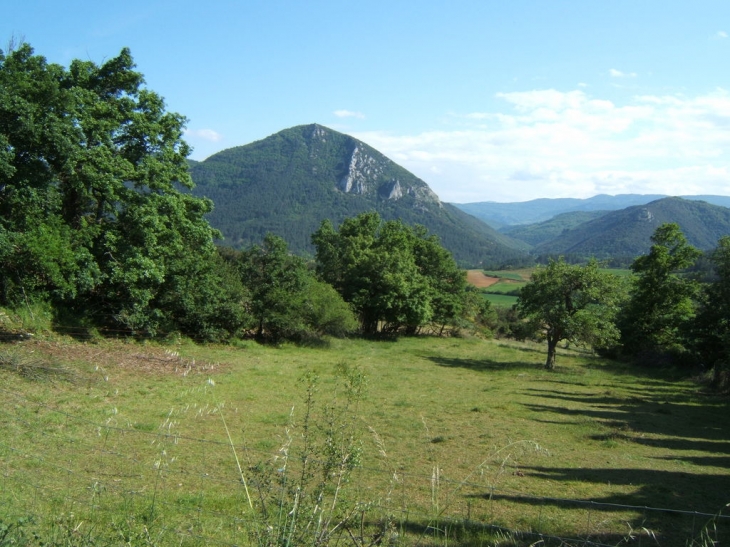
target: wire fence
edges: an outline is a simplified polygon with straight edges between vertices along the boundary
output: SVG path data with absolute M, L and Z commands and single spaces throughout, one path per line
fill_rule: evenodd
M 112 414 L 103 424 L 76 411 L 65 410 L 56 402 L 37 400 L 0 387 L 0 522 L 6 526 L 29 516 L 58 542 L 44 545 L 91 545 L 90 538 L 102 536 L 122 545 L 246 545 L 258 542 L 254 532 L 261 527 L 259 504 L 265 494 L 286 486 L 261 472 L 261 462 L 271 462 L 282 455 L 276 450 L 263 450 L 218 439 L 200 438 L 183 434 L 172 410 L 155 429 L 143 430 L 116 422 Z M 430 475 L 368 463 L 356 467 L 339 501 L 360 526 L 343 527 L 354 545 L 378 544 L 374 530 L 387 521 L 392 545 L 494 545 L 498 544 L 529 545 L 721 545 L 730 541 L 730 520 L 726 515 L 675 509 L 537 496 L 483 482 L 448 478 L 436 466 Z M 233 452 L 245 463 L 240 471 L 233 461 Z M 4 536 L 0 525 L 0 546 Z M 221 411 L 211 407 L 205 412 Z

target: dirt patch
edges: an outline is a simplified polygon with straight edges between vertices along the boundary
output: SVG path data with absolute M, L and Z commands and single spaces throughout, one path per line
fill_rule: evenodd
M 499 282 L 500 278 L 487 276 L 480 270 L 467 270 L 467 282 L 474 286 L 478 288 L 485 288 L 493 285 Z
M 66 365 L 81 362 L 104 368 L 118 367 L 130 371 L 157 374 L 210 374 L 218 372 L 225 367 L 218 363 L 202 362 L 182 356 L 172 348 L 153 346 L 143 346 L 138 344 L 113 341 L 104 341 L 96 344 L 45 340 L 31 340 L 14 344 L 15 348 L 36 356 L 55 360 Z

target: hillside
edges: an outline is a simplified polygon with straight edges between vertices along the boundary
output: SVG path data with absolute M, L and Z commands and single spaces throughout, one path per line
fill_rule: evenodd
M 680 226 L 690 244 L 704 250 L 714 248 L 719 238 L 730 233 L 730 209 L 700 201 L 689 200 L 680 198 L 664 198 L 645 205 L 629 207 L 623 210 L 610 212 L 566 231 L 556 238 L 536 246 L 532 251 L 536 254 L 555 254 L 593 256 L 604 258 L 621 256 L 633 257 L 647 252 L 651 245 L 650 237 L 659 225 L 673 221 Z
M 455 206 L 496 228 L 515 225 L 543 222 L 563 213 L 582 211 L 607 211 L 620 210 L 632 206 L 646 204 L 669 196 L 661 195 L 624 194 L 613 196 L 603 194 L 586 199 L 565 198 L 549 199 L 545 198 L 521 202 L 504 203 L 490 202 L 482 202 L 459 204 Z M 679 196 L 685 199 L 706 201 L 711 204 L 730 208 L 730 196 L 697 195 L 697 196 Z
M 423 224 L 431 233 L 435 233 L 463 266 L 515 263 L 524 260 L 525 245 L 497 232 L 484 223 L 449 204 L 443 203 L 427 184 L 368 145 L 351 137 L 316 124 L 290 128 L 251 144 L 225 150 L 191 166 L 191 174 L 196 186 L 194 193 L 214 200 L 215 208 L 208 218 L 211 224 L 224 234 L 225 244 L 235 247 L 245 247 L 261 241 L 267 232 L 271 232 L 285 238 L 294 253 L 312 254 L 310 236 L 327 217 L 337 226 L 342 219 L 375 209 L 385 220 L 400 219 L 409 224 Z
M 549 220 L 532 224 L 508 226 L 501 227 L 499 231 L 513 238 L 527 243 L 532 246 L 536 246 L 550 241 L 555 239 L 568 230 L 577 227 L 584 223 L 600 217 L 607 213 L 607 211 L 578 211 L 559 214 Z

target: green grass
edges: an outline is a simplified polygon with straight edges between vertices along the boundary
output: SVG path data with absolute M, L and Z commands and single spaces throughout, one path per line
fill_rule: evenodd
M 342 506 L 363 515 L 366 528 L 387 520 L 394 525 L 393 545 L 493 545 L 511 535 L 495 526 L 617 545 L 631 534 L 652 546 L 647 530 L 656 534 L 662 545 L 685 545 L 686 538 L 699 536 L 705 518 L 619 507 L 625 505 L 714 513 L 730 502 L 730 412 L 728 399 L 701 393 L 697 384 L 675 372 L 632 368 L 571 350 L 559 350 L 556 372 L 543 371 L 544 347 L 528 343 L 444 338 L 413 338 L 394 341 L 333 340 L 329 348 L 198 346 L 184 343 L 173 348 L 106 342 L 94 344 L 37 341 L 0 348 L 13 364 L 25 359 L 54 364 L 48 370 L 74 370 L 74 374 L 33 378 L 17 373 L 17 367 L 0 367 L 0 520 L 7 523 L 30 515 L 36 522 L 25 527 L 43 531 L 65 545 L 89 544 L 94 537 L 113 543 L 176 545 L 250 544 L 254 519 L 241 476 L 253 495 L 273 485 L 260 478 L 261 461 L 282 465 L 285 446 L 293 470 L 303 453 L 306 387 L 300 379 L 306 372 L 320 376 L 314 401 L 311 451 L 324 455 L 328 449 L 321 436 L 328 424 L 354 419 L 362 459 L 338 499 Z M 340 409 L 346 398 L 335 380 L 335 371 L 343 366 L 363 371 L 368 380 L 366 396 L 358 405 L 338 414 L 327 407 L 335 398 Z M 718 524 L 720 539 L 729 540 L 726 520 Z M 514 545 L 530 545 L 539 538 L 527 536 Z
M 515 281 L 527 281 L 529 278 L 529 274 L 531 270 L 526 270 L 511 270 L 489 271 L 483 271 L 484 275 L 491 277 L 494 277 L 502 279 L 507 279 Z
M 502 307 L 511 307 L 518 301 L 516 296 L 500 294 L 494 294 L 484 292 L 484 297 L 491 302 L 493 306 Z
M 501 281 L 482 290 L 485 292 L 491 294 L 504 294 L 512 292 L 520 289 L 526 285 L 526 282 L 505 281 Z

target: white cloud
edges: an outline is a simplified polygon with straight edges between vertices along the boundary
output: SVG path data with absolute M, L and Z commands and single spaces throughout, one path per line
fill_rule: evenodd
M 344 110 L 334 110 L 334 115 L 340 118 L 352 118 L 365 119 L 365 115 L 363 113 L 354 111 Z
M 724 31 L 717 31 L 713 36 L 714 38 L 719 39 L 727 39 L 729 34 Z
M 497 94 L 505 109 L 452 115 L 451 123 L 459 123 L 459 130 L 433 131 L 412 135 L 396 135 L 378 132 L 360 133 L 356 135 L 425 180 L 444 201 L 460 202 L 481 201 L 521 201 L 542 197 L 588 197 L 600 193 L 720 194 L 730 196 L 730 93 L 722 89 L 696 97 L 673 95 L 636 96 L 623 104 L 589 96 L 582 90 L 564 92 L 549 89 Z
M 217 132 L 211 129 L 199 129 L 195 130 L 187 129 L 185 131 L 185 136 L 188 138 L 195 139 L 195 138 L 206 141 L 213 142 L 220 142 L 223 138 L 223 136 Z
M 616 78 L 634 78 L 638 75 L 634 72 L 627 73 L 616 69 L 611 68 L 609 71 L 610 76 Z

